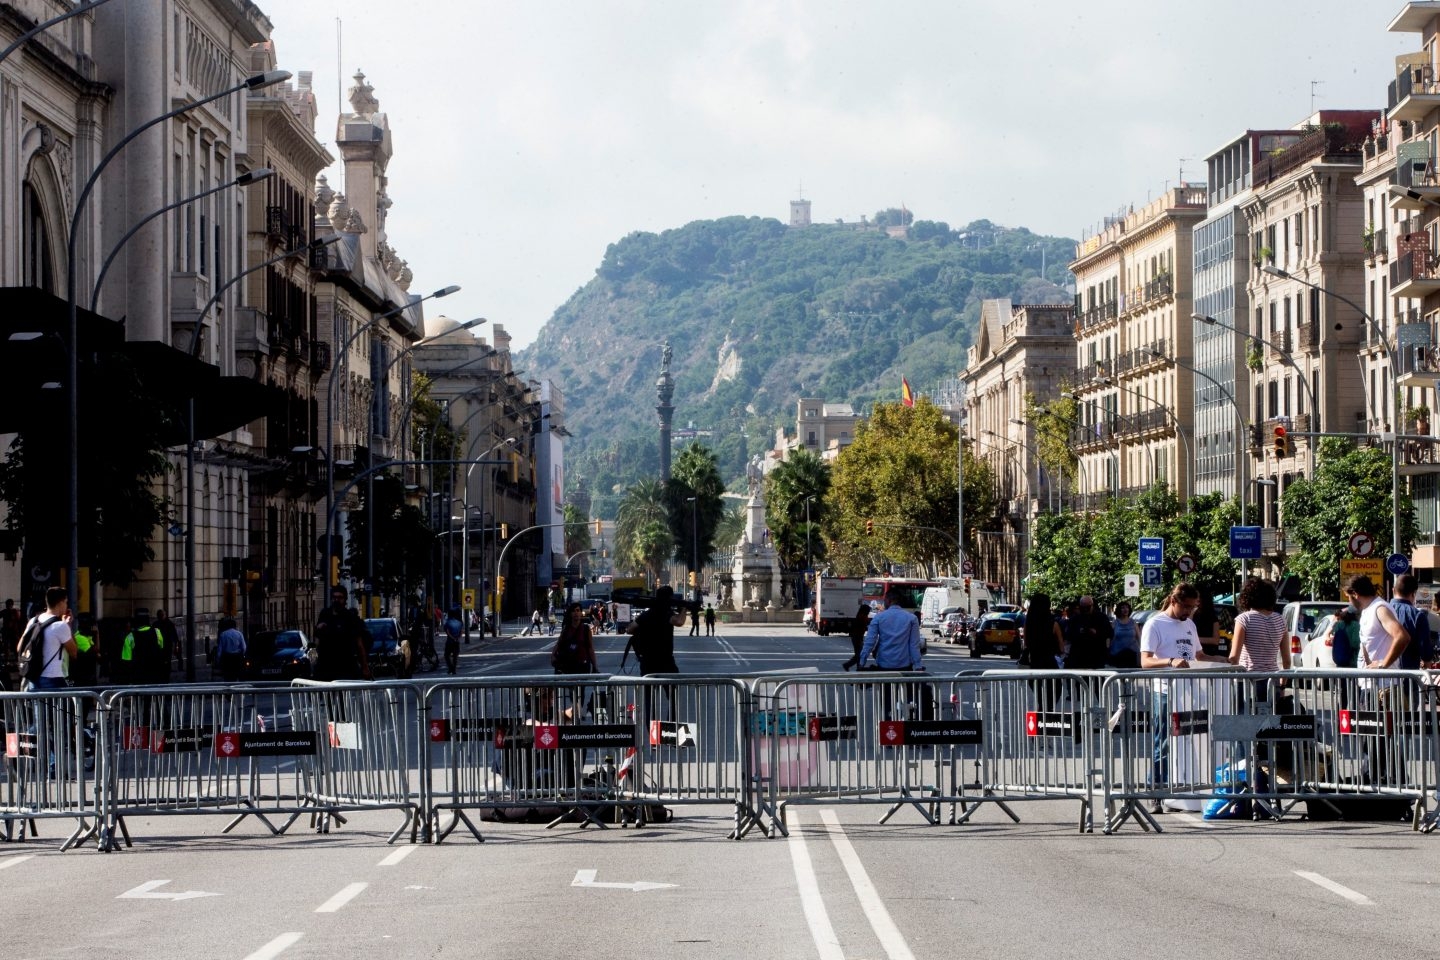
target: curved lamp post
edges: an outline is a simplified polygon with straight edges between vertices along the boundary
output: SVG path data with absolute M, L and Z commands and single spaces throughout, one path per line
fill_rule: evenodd
M 86 13 L 109 1 L 107 0 L 90 0 L 74 8 L 38 24 L 23 33 L 0 53 L 0 62 L 2 62 L 18 49 L 31 39 L 55 24 L 82 14 Z

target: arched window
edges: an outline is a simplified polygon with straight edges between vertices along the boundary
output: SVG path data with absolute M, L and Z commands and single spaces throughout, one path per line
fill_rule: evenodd
M 24 286 L 38 287 L 52 294 L 56 294 L 49 235 L 39 194 L 28 181 L 23 185 L 22 212 L 22 239 L 23 249 L 22 282 Z

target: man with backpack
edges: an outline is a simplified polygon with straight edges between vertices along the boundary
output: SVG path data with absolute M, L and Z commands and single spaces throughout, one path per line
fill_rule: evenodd
M 1414 603 L 1418 585 L 1417 577 L 1408 573 L 1398 577 L 1395 582 L 1394 594 L 1389 604 L 1398 619 L 1409 635 L 1409 642 L 1401 647 L 1396 667 L 1406 670 L 1417 670 L 1435 659 L 1435 639 L 1430 628 L 1428 613 L 1418 608 Z
M 65 588 L 56 586 L 46 590 L 46 612 L 33 618 L 25 627 L 17 649 L 21 678 L 25 692 L 63 689 L 67 687 L 63 656 L 75 657 L 78 649 L 73 638 L 72 619 L 69 609 L 68 595 Z

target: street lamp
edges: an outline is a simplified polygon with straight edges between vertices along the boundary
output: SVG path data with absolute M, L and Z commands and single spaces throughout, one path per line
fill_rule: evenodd
M 358 326 L 335 356 L 328 374 L 326 419 L 327 423 L 326 449 L 327 457 L 327 516 L 333 515 L 334 495 L 334 446 L 333 442 L 336 401 L 335 397 L 336 375 L 350 348 L 358 337 L 378 323 L 433 298 L 442 298 L 460 290 L 459 285 L 452 285 L 410 300 Z M 335 531 L 332 523 L 327 521 L 325 536 L 325 553 L 326 579 L 329 580 L 328 559 L 333 552 Z M 335 585 L 327 582 L 327 588 Z
M 697 598 L 699 593 L 698 582 L 699 578 L 698 557 L 698 495 L 686 498 L 686 501 L 692 505 L 692 554 L 691 571 L 694 582 L 691 589 L 695 592 L 691 599 Z
M 1271 264 L 1262 266 L 1262 272 L 1283 279 L 1289 279 L 1325 294 L 1351 307 L 1368 323 L 1384 350 L 1389 372 L 1392 391 L 1393 418 L 1392 463 L 1392 551 L 1401 552 L 1401 529 L 1399 491 L 1400 461 L 1401 456 L 1399 390 L 1397 375 L 1398 366 L 1394 348 L 1380 325 L 1371 315 L 1350 299 Z M 1341 329 L 1337 322 L 1336 329 Z
M 1190 512 L 1189 500 L 1194 497 L 1194 458 L 1192 449 L 1177 416 L 1170 410 L 1157 404 L 1156 408 L 1165 413 L 1175 425 L 1176 434 L 1180 439 L 1185 448 L 1187 460 L 1190 464 L 1186 511 Z M 1115 387 L 1143 400 L 1149 401 L 1152 399 L 1139 391 L 1115 382 L 1110 378 L 1105 377 L 1098 380 L 1101 384 Z
M 195 561 L 195 489 L 196 405 L 194 395 L 189 398 L 187 412 L 185 540 L 186 596 L 185 624 L 186 628 L 186 679 L 193 682 L 195 670 L 195 622 L 196 606 Z M 237 274 L 219 287 L 197 314 L 188 351 L 190 358 L 197 358 L 206 315 L 220 300 L 229 289 L 250 274 L 297 254 L 322 249 L 340 238 L 338 233 L 282 252 Z
M 1158 474 L 1155 456 L 1153 448 L 1148 445 L 1143 446 L 1149 457 L 1151 468 L 1151 483 L 1153 484 Z M 1073 399 L 1078 401 L 1082 399 L 1079 395 L 1072 391 L 1063 391 L 1060 396 L 1069 399 Z M 1117 412 L 1112 415 L 1117 420 L 1122 420 L 1134 422 L 1135 418 L 1125 416 Z M 1118 458 L 1116 458 L 1117 466 L 1115 493 L 1118 492 Z M 1108 386 L 1116 386 L 1107 379 L 1100 381 Z M 1085 474 L 1087 488 L 1093 485 L 1089 483 L 1088 474 Z
M 0 53 L 0 62 L 2 62 L 15 51 L 31 39 L 52 26 L 60 22 L 88 12 L 109 0 L 89 0 L 89 1 L 38 24 L 23 33 Z
M 275 174 L 271 168 L 258 168 L 242 174 L 230 181 L 173 202 L 147 215 L 130 228 L 114 245 L 102 265 L 93 286 L 90 307 L 91 312 L 96 312 L 102 287 L 110 266 L 128 241 L 142 228 L 155 219 L 171 211 L 235 186 L 246 186 L 269 179 Z
M 1263 337 L 1246 333 L 1209 315 L 1196 313 L 1192 315 L 1192 320 L 1229 330 L 1244 336 L 1265 347 L 1269 347 L 1274 355 L 1297 372 L 1297 376 L 1309 397 L 1311 410 L 1318 426 L 1320 422 L 1321 412 L 1310 380 L 1288 352 Z M 1165 357 L 1156 351 L 1152 351 L 1153 355 Z M 1266 272 L 1270 272 L 1268 268 L 1262 268 Z
M 68 352 L 66 386 L 68 395 L 68 505 L 68 544 L 67 585 L 73 609 L 79 609 L 77 589 L 79 577 L 79 450 L 78 313 L 77 290 L 78 283 L 77 246 L 81 217 L 98 178 L 111 161 L 132 141 L 150 129 L 206 104 L 228 97 L 240 91 L 261 89 L 290 80 L 290 71 L 274 70 L 253 75 L 238 83 L 175 108 L 145 122 L 130 131 L 105 153 L 77 193 L 67 239 L 67 336 Z M 9 55 L 12 46 L 0 55 L 0 59 Z M 75 8 L 69 15 L 82 12 L 82 8 Z
M 1021 440 L 1009 440 L 1018 444 L 1033 456 L 1036 464 L 1036 482 L 1039 486 L 1043 474 L 1045 481 L 1044 485 L 1046 489 L 1051 511 L 1055 513 L 1057 501 L 1057 492 L 1053 487 L 1048 473 L 1037 449 L 1033 446 Z M 1063 491 L 1064 473 L 1063 468 L 1060 472 L 1060 487 L 1058 503 L 1063 511 Z M 1011 417 L 1009 423 L 1024 428 L 1029 425 L 1024 419 Z M 1026 480 L 1028 488 L 1029 475 L 1027 470 Z

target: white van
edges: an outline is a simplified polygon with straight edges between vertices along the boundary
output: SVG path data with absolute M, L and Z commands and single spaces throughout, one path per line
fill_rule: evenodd
M 969 578 L 967 589 L 965 579 L 945 580 L 941 586 L 926 588 L 920 609 L 922 628 L 929 629 L 939 635 L 943 622 L 943 613 L 952 608 L 965 613 L 969 618 L 974 619 L 994 608 L 995 601 L 985 583 L 975 578 Z

